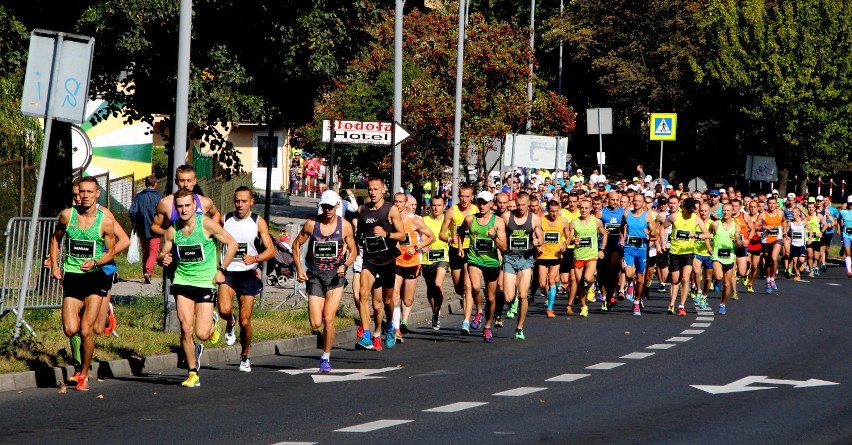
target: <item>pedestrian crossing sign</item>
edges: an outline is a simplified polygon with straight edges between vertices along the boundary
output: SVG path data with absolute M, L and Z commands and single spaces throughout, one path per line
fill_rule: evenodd
M 650 120 L 650 140 L 671 141 L 676 140 L 676 125 L 677 117 L 676 113 L 652 113 Z

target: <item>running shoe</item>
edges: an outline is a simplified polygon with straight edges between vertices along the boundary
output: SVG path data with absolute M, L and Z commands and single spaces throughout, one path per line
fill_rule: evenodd
M 772 290 L 776 290 L 778 289 L 774 279 L 771 282 L 771 286 Z
M 396 342 L 396 337 L 393 322 L 389 322 L 385 331 L 384 345 L 387 349 L 391 349 L 395 346 Z
M 436 330 L 440 330 L 440 325 L 439 314 L 438 312 L 434 312 L 432 316 L 432 329 L 438 331 Z
M 518 300 L 516 297 L 509 305 L 509 307 L 506 314 L 506 318 L 510 319 L 514 318 L 517 312 L 518 306 Z
M 204 348 L 203 344 L 199 343 L 195 343 L 195 359 L 196 363 L 195 370 L 196 372 L 200 370 L 201 368 L 201 359 Z
M 501 328 L 504 326 L 504 322 L 501 316 L 496 316 L 495 319 L 494 324 L 495 328 Z
M 609 307 L 611 308 L 615 308 L 617 305 L 618 300 L 614 297 L 613 297 L 609 299 Z
M 364 330 L 363 326 L 359 325 L 357 328 L 357 338 L 362 338 L 364 334 Z
M 718 313 L 721 315 L 725 315 L 726 313 L 726 305 L 723 305 L 723 304 L 719 306 Z
M 143 275 L 144 283 L 147 284 L 151 284 L 151 274 L 148 273 L 144 273 Z
M 732 298 L 734 300 L 738 300 L 738 293 L 736 289 L 734 289 L 732 293 L 731 299 Z
M 702 296 L 701 300 L 699 302 L 699 306 L 698 304 L 699 309 L 706 309 L 707 305 L 707 298 L 706 296 Z
M 821 274 L 821 273 L 820 269 L 815 267 L 813 270 L 815 276 L 820 276 Z
M 742 278 L 741 281 L 744 286 L 748 286 L 748 278 L 746 277 L 744 278 Z
M 772 287 L 770 283 L 766 283 L 765 289 L 765 293 L 767 294 L 771 294 L 772 290 Z
M 814 278 L 815 275 L 813 270 L 810 270 L 808 274 L 808 275 L 810 278 Z
M 667 289 L 666 283 L 662 282 L 660 282 L 658 288 L 658 292 L 663 293 L 665 293 Z
M 209 340 L 211 345 L 215 345 L 219 341 L 221 333 L 221 328 L 218 323 L 219 321 L 219 315 L 214 308 L 212 319 L 213 317 L 214 331 Z
M 104 330 L 104 335 L 110 335 L 114 332 L 117 323 L 114 314 L 113 304 L 109 302 L 108 309 L 108 314 L 107 323 Z
M 483 341 L 486 343 L 492 343 L 493 341 L 493 337 L 491 329 L 487 328 L 483 328 Z
M 608 309 L 608 305 L 606 301 L 602 301 L 601 304 L 601 311 L 607 311 Z
M 250 358 L 247 356 L 241 356 L 240 358 L 239 371 L 242 372 L 251 372 L 251 365 Z
M 515 339 L 520 340 L 524 340 L 525 338 L 524 331 L 521 329 L 516 329 L 515 335 Z
M 588 311 L 588 306 L 583 306 L 580 311 L 580 312 L 579 316 L 583 317 L 587 317 L 588 315 L 589 309 Z
M 820 265 L 820 271 L 822 272 L 826 272 L 827 270 L 827 264 L 824 263 Z
M 402 334 L 406 334 L 410 332 L 407 320 L 402 320 L 401 323 L 399 331 L 401 331 Z
M 201 386 L 199 377 L 197 373 L 198 372 L 190 371 L 188 377 L 181 384 L 182 387 L 197 387 Z
M 320 372 L 325 373 L 333 371 L 330 364 L 330 360 L 328 359 L 321 358 L 319 368 Z
M 236 339 L 235 330 L 236 322 L 236 318 L 234 314 L 231 314 L 231 320 L 226 325 L 225 334 L 224 336 L 226 345 L 230 346 L 236 343 Z
M 686 316 L 687 314 L 687 313 L 684 307 L 679 307 L 677 313 L 678 316 Z
M 374 345 L 370 336 L 370 331 L 365 330 L 360 337 L 359 341 L 356 343 L 355 348 L 358 349 L 370 350 L 374 349 Z
M 634 299 L 634 286 L 632 282 L 629 285 L 625 296 L 628 301 L 633 301 Z
M 547 318 L 554 318 L 556 317 L 555 313 L 552 309 L 548 309 L 547 308 L 546 313 Z
M 716 281 L 713 288 L 715 292 L 721 292 L 722 290 L 721 284 L 723 284 L 719 281 Z
M 795 281 L 799 281 L 800 280 L 800 276 L 797 274 L 798 275 L 795 275 L 791 278 Z
M 595 288 L 595 297 L 596 301 L 604 301 L 604 299 L 603 295 L 600 290 L 596 283 Z
M 792 270 L 793 269 L 788 267 L 784 272 L 787 279 L 791 279 L 793 274 Z
M 623 301 L 625 298 L 625 292 L 623 289 L 619 289 L 617 295 L 618 301 Z
M 463 335 L 470 335 L 470 326 L 469 321 L 465 320 L 463 322 L 460 330 Z
M 754 293 L 755 291 L 753 285 L 747 285 L 747 290 L 746 288 L 747 293 Z
M 480 326 L 482 321 L 483 315 L 483 313 L 481 313 L 477 312 L 473 318 L 472 323 L 471 321 L 470 327 L 474 330 L 478 329 Z
M 71 383 L 77 383 L 78 381 L 81 377 L 81 371 L 76 371 L 72 376 L 68 378 L 68 381 Z
M 634 303 L 633 306 L 633 315 L 637 316 L 641 316 L 641 308 L 639 303 Z
M 569 315 L 573 315 L 574 313 L 573 309 L 570 305 L 566 307 L 566 313 Z
M 372 338 L 372 344 L 373 348 L 372 349 L 376 351 L 381 351 L 382 349 L 382 341 L 380 336 L 376 336 Z
M 401 343 L 403 343 L 404 342 L 403 335 L 401 331 L 402 330 L 396 330 L 395 333 L 395 338 L 396 342 Z
M 852 272 L 848 272 L 847 274 L 847 278 L 852 278 Z
M 674 306 L 673 305 L 669 305 L 671 306 L 668 306 L 667 313 L 670 314 L 674 314 L 675 312 Z
M 75 391 L 87 391 L 89 390 L 88 377 L 82 377 L 82 375 L 78 377 L 76 386 L 75 387 Z

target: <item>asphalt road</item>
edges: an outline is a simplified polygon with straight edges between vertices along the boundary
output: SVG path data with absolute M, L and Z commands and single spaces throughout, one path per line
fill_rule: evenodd
M 481 336 L 461 336 L 455 328 L 461 323 L 459 315 L 445 315 L 441 332 L 421 325 L 394 349 L 375 352 L 341 348 L 332 351 L 333 374 L 317 375 L 317 350 L 254 359 L 252 374 L 239 373 L 235 362 L 203 368 L 201 388 L 180 388 L 186 371 L 175 369 L 158 374 L 92 382 L 90 392 L 59 394 L 52 388 L 0 394 L 0 443 L 42 443 L 67 440 L 101 443 L 252 443 L 353 443 L 464 444 L 475 443 L 700 443 L 852 443 L 852 343 L 848 339 L 849 315 L 852 311 L 852 283 L 838 266 L 825 275 L 802 283 L 778 279 L 779 290 L 773 294 L 745 294 L 729 304 L 727 316 L 712 313 L 718 308 L 718 294 L 711 294 L 709 309 L 698 314 L 689 302 L 687 318 L 665 314 L 666 299 L 654 292 L 642 317 L 632 316 L 625 303 L 616 312 L 593 311 L 587 319 L 561 316 L 546 320 L 542 305 L 536 304 L 526 325 L 527 341 L 513 340 L 514 321 L 495 331 L 495 343 L 483 344 Z M 558 299 L 557 309 L 564 312 L 564 299 Z

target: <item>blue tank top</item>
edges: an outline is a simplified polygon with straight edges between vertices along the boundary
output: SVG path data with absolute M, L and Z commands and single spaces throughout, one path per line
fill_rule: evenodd
M 611 210 L 608 206 L 604 206 L 601 211 L 601 220 L 609 236 L 606 247 L 606 251 L 613 250 L 619 246 L 619 233 L 621 224 L 625 211 L 620 207 Z
M 793 218 L 792 209 L 788 209 L 785 207 L 783 208 L 785 220 L 788 221 L 788 222 L 793 220 Z
M 633 216 L 633 212 L 626 212 L 627 236 L 627 242 L 626 246 L 638 248 L 646 247 L 647 243 L 647 236 L 645 231 L 648 227 L 647 214 L 645 210 L 638 216 Z

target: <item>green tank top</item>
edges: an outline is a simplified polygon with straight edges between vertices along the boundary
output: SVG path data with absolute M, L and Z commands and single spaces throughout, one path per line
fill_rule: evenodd
M 177 266 L 173 283 L 180 285 L 188 285 L 201 288 L 215 288 L 213 281 L 217 271 L 216 254 L 216 247 L 213 239 L 205 237 L 203 229 L 203 214 L 196 214 L 196 224 L 191 234 L 187 235 L 181 233 L 182 221 L 177 221 L 174 226 L 175 232 L 174 244 L 177 251 Z
M 597 259 L 598 255 L 598 234 L 596 220 L 594 217 L 589 217 L 584 225 L 582 220 L 578 218 L 573 221 L 574 225 L 574 236 L 579 239 L 574 248 L 574 258 L 577 260 L 584 260 Z
M 806 221 L 810 227 L 808 231 L 808 242 L 813 242 L 819 240 L 820 226 L 820 222 L 818 218 L 814 215 Z
M 712 260 L 717 261 L 724 265 L 729 265 L 734 263 L 735 259 L 735 244 L 733 239 L 738 233 L 738 226 L 733 222 L 730 223 L 730 228 L 725 228 L 724 223 L 720 221 L 714 234 L 712 243 L 713 251 Z
M 697 217 L 695 213 L 688 219 L 683 219 L 682 212 L 677 211 L 671 234 L 671 243 L 669 251 L 670 254 L 680 255 L 691 254 L 695 252 L 695 243 L 693 239 L 689 238 L 690 234 L 698 232 Z
M 499 267 L 499 262 L 498 253 L 495 241 L 488 235 L 489 228 L 494 226 L 495 222 L 496 216 L 492 214 L 487 224 L 482 225 L 478 223 L 478 218 L 474 215 L 470 229 L 470 247 L 468 251 L 468 262 L 477 266 L 484 267 Z
M 96 269 L 85 272 L 80 269 L 80 265 L 87 260 L 96 260 L 102 257 L 104 249 L 104 242 L 101 236 L 101 226 L 104 214 L 102 210 L 98 209 L 95 220 L 90 227 L 85 230 L 79 227 L 78 218 L 78 213 L 76 208 L 72 207 L 68 225 L 66 228 L 66 234 L 68 241 L 65 258 L 64 257 L 63 268 L 66 273 L 87 273 L 95 271 Z

